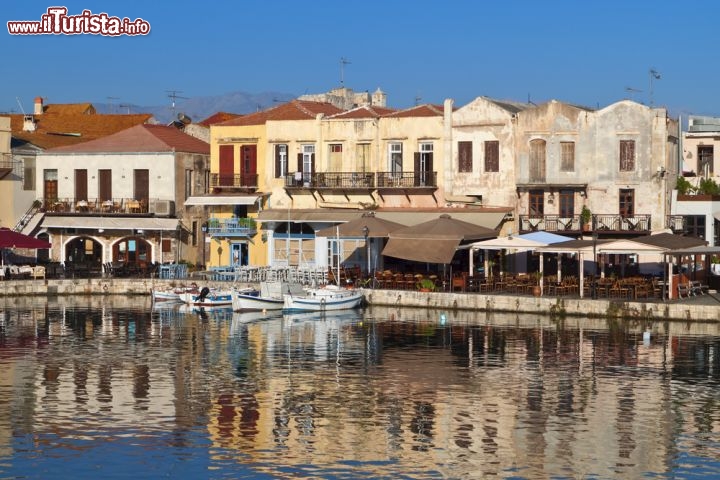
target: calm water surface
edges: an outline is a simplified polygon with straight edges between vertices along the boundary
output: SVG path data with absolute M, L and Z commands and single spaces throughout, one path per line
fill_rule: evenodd
M 220 310 L 199 312 L 178 307 L 153 308 L 146 297 L 83 298 L 0 299 L 0 478 L 458 478 L 720 478 L 720 325 L 574 319 L 554 321 L 548 317 L 380 308 L 324 316 L 308 315 L 263 317 Z

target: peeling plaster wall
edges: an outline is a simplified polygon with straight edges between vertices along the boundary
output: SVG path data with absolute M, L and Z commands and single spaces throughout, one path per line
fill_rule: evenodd
M 516 182 L 514 114 L 483 97 L 479 97 L 470 103 L 456 110 L 452 115 L 452 154 L 450 167 L 452 171 L 452 185 L 447 188 L 449 193 L 456 196 L 469 195 L 482 195 L 483 205 L 490 206 L 515 206 L 516 198 L 515 186 Z M 486 172 L 484 162 L 484 141 L 499 141 L 499 172 Z M 472 141 L 472 172 L 459 173 L 458 141 Z

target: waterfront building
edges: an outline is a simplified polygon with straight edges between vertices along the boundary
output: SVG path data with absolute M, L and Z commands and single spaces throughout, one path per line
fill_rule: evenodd
M 140 124 L 155 124 L 155 120 L 151 114 L 98 114 L 91 103 L 63 104 L 45 103 L 42 97 L 35 97 L 33 109 L 25 113 L 12 113 L 5 116 L 10 122 L 9 129 L 11 136 L 11 156 L 3 157 L 5 174 L 0 180 L 0 196 L 3 202 L 3 209 L 0 209 L 0 225 L 32 235 L 35 225 L 27 222 L 33 216 L 36 210 L 34 203 L 38 199 L 35 182 L 36 158 L 38 153 L 51 148 L 72 145 L 103 137 Z
M 185 206 L 184 200 L 197 191 L 205 191 L 204 175 L 196 173 L 208 170 L 209 145 L 171 126 L 153 125 L 138 125 L 112 135 L 78 144 L 54 148 L 38 153 L 35 181 L 38 206 L 28 223 L 52 242 L 52 260 L 63 263 L 67 274 L 69 268 L 78 273 L 100 272 L 103 265 L 118 262 L 141 273 L 153 264 L 186 260 L 192 263 L 201 263 L 203 250 L 199 246 L 199 235 L 202 215 L 197 208 Z

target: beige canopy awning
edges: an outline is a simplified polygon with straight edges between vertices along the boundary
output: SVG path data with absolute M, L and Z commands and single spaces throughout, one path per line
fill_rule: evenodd
M 199 196 L 189 197 L 184 203 L 189 206 L 196 206 L 200 205 L 209 206 L 238 205 L 254 205 L 261 196 L 255 195 L 208 195 L 206 196 Z
M 166 218 L 142 217 L 135 218 L 127 217 L 76 216 L 45 216 L 40 225 L 41 228 L 67 228 L 90 229 L 100 229 L 111 230 L 115 229 L 158 230 L 176 230 L 180 224 L 178 219 Z

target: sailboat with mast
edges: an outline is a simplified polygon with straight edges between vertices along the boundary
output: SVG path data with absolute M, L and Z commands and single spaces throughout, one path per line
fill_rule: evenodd
M 362 291 L 353 287 L 344 287 L 340 285 L 340 258 L 338 255 L 337 260 L 337 273 L 334 275 L 335 279 L 335 284 L 330 284 L 319 287 L 306 288 L 303 294 L 297 295 L 290 293 L 283 294 L 283 307 L 282 311 L 285 313 L 315 311 L 329 311 L 350 309 L 360 307 L 364 299 L 364 295 Z M 339 250 L 339 231 L 337 234 L 337 247 Z

